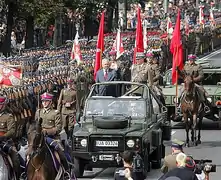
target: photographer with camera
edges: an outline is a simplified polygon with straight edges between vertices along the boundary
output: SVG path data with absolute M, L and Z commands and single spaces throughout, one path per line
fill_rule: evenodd
M 166 156 L 165 155 L 164 162 L 164 163 L 162 167 L 161 166 L 161 171 L 164 173 L 166 173 L 171 170 L 177 167 L 176 161 L 176 157 L 179 153 L 183 152 L 183 148 L 184 142 L 180 141 L 176 139 L 172 141 L 172 143 L 171 147 L 172 153 Z
M 124 151 L 122 155 L 124 167 L 116 169 L 114 175 L 114 180 L 144 180 L 145 178 L 143 171 L 142 161 L 141 163 L 140 161 L 141 159 L 139 155 L 134 153 L 135 152 L 129 151 Z
M 165 180 L 169 179 L 169 177 L 179 178 L 179 180 L 198 180 L 198 179 L 193 170 L 193 169 L 187 167 L 187 159 L 188 159 L 186 155 L 185 154 L 181 152 L 182 153 L 179 153 L 176 157 L 177 168 L 175 168 L 171 170 L 162 176 L 159 180 Z

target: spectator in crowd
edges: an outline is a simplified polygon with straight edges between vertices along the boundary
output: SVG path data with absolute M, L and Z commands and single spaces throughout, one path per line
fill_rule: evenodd
M 165 173 L 166 173 L 171 170 L 177 167 L 176 161 L 176 157 L 179 153 L 183 152 L 183 146 L 184 142 L 180 141 L 176 139 L 172 141 L 171 150 L 172 150 L 172 154 L 170 154 L 166 156 L 165 155 L 164 162 L 164 163 L 161 169 L 162 172 Z
M 175 168 L 171 170 L 162 176 L 159 180 L 165 180 L 169 177 L 176 177 L 180 179 L 181 180 L 198 180 L 197 176 L 195 174 L 192 170 L 192 169 L 186 167 L 186 163 L 188 158 L 187 157 L 184 153 L 180 152 L 182 153 L 179 153 L 176 157 L 177 168 Z
M 124 151 L 123 155 L 122 155 L 124 167 L 120 168 L 117 168 L 115 171 L 114 176 L 114 180 L 144 180 L 145 178 L 144 174 L 142 173 L 144 172 L 138 171 L 140 172 L 136 171 L 133 171 L 133 166 L 134 154 L 135 156 L 134 152 L 130 151 Z

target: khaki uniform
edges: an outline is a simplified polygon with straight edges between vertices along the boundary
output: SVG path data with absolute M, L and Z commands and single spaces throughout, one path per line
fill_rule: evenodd
M 150 67 L 152 71 L 153 77 L 153 89 L 157 94 L 158 95 L 163 97 L 162 90 L 159 85 L 160 75 L 160 68 L 158 64 L 151 64 Z
M 66 130 L 67 133 L 71 128 L 73 128 L 74 127 L 76 111 L 77 109 L 77 94 L 76 90 L 72 89 L 70 89 L 64 88 L 66 89 L 62 89 L 60 95 L 58 102 L 57 110 L 62 113 L 62 128 Z
M 131 71 L 131 81 L 134 82 L 135 82 L 148 85 L 150 87 L 152 87 L 153 83 L 153 79 L 152 72 L 149 65 L 145 63 L 139 65 L 137 64 L 132 66 Z M 143 94 L 143 90 L 144 89 L 140 88 L 133 92 L 139 94 Z
M 177 154 L 170 154 L 166 156 L 165 155 L 164 162 L 164 163 L 162 167 L 161 166 L 161 171 L 164 173 L 166 173 L 171 170 L 177 167 L 176 162 L 176 158 Z
M 56 110 L 50 109 L 47 110 L 43 109 L 39 109 L 41 110 L 37 110 L 35 117 L 36 120 L 40 119 L 41 117 L 42 121 L 42 128 L 45 129 L 51 133 L 47 133 L 50 135 L 56 135 L 60 133 L 62 129 L 62 124 L 60 116 L 60 112 Z
M 205 102 L 205 96 L 204 96 L 206 92 L 202 85 L 202 81 L 204 77 L 203 70 L 202 66 L 195 63 L 191 64 L 189 64 L 189 63 L 185 65 L 182 73 L 180 74 L 186 73 L 184 74 L 192 75 L 193 77 L 193 81 L 194 79 L 195 84 L 199 91 L 198 90 L 200 98 L 203 101 L 201 102 Z M 184 90 L 184 86 L 181 91 L 180 96 L 181 96 Z
M 0 136 L 4 136 L 8 139 L 12 138 L 12 139 L 16 138 L 16 123 L 15 118 L 12 114 L 5 112 L 1 112 L 0 115 Z M 12 141 L 9 145 L 3 146 L 3 150 L 5 149 L 10 156 L 11 157 L 14 168 L 13 168 L 15 172 L 17 178 L 19 178 L 20 174 L 20 163 L 18 154 L 14 143 Z M 6 148 L 9 148 L 10 146 L 12 147 L 10 151 Z

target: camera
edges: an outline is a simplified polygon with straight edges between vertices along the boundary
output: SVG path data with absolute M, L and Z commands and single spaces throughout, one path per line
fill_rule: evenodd
M 207 172 L 205 173 L 216 172 L 216 166 L 215 164 L 211 164 L 212 162 L 212 160 L 194 160 L 196 164 L 195 171 L 193 171 L 197 174 L 201 174 L 202 171 Z

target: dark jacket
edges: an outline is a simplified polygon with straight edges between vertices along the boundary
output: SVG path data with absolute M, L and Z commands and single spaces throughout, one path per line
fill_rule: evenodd
M 181 179 L 179 180 L 198 180 L 197 176 L 195 175 L 193 171 L 187 168 L 176 168 L 171 170 L 165 174 L 160 178 L 157 180 L 164 180 L 169 177 L 177 177 Z
M 125 178 L 125 175 L 124 170 L 127 168 L 123 167 L 121 168 L 117 168 L 115 171 L 114 176 L 114 180 L 127 180 L 127 178 Z M 145 180 L 145 177 L 143 173 L 141 172 L 133 172 L 133 169 L 131 168 L 129 168 L 131 172 L 132 179 L 135 180 Z

